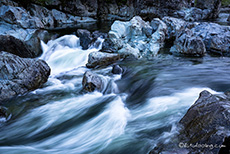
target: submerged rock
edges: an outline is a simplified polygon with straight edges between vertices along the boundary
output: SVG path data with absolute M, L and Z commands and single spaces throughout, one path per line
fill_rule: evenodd
M 170 52 L 174 53 L 172 54 L 178 53 L 190 56 L 204 56 L 206 52 L 205 44 L 204 43 L 201 37 L 198 36 L 194 34 L 191 30 L 187 29 L 186 28 L 185 32 L 178 36 L 177 37 L 174 43 L 174 45 L 175 46 L 171 47 Z
M 200 144 L 212 145 L 213 147 L 208 147 L 204 148 L 200 147 L 187 147 L 190 153 L 195 152 L 203 153 L 205 154 L 218 153 L 222 147 L 223 152 L 226 147 L 226 142 L 224 146 L 223 143 L 224 141 L 230 143 L 226 140 L 229 136 L 230 130 L 229 126 L 230 124 L 230 112 L 229 114 L 230 106 L 230 95 L 224 95 L 219 96 L 211 94 L 207 91 L 202 91 L 198 99 L 189 109 L 185 115 L 181 120 L 180 123 L 183 127 L 180 133 L 180 138 L 181 142 L 195 145 Z M 217 145 L 216 147 L 213 146 Z
M 114 74 L 122 74 L 123 70 L 119 65 L 113 65 L 112 72 Z
M 0 102 L 3 103 L 8 100 L 16 96 L 25 94 L 26 93 L 30 91 L 38 88 L 47 81 L 48 78 L 50 74 L 50 69 L 46 62 L 42 60 L 31 59 L 27 58 L 21 58 L 15 55 L 5 52 L 0 52 Z
M 121 59 L 119 58 L 121 58 L 119 54 L 115 53 L 111 53 L 99 52 L 93 52 L 89 54 L 88 63 L 85 65 L 89 68 L 92 68 L 104 66 L 107 66 L 119 60 Z
M 105 86 L 105 82 L 104 79 L 100 76 L 90 71 L 86 71 L 84 74 L 82 82 L 83 89 L 89 92 L 92 92 L 96 90 L 101 92 L 101 90 L 102 92 Z

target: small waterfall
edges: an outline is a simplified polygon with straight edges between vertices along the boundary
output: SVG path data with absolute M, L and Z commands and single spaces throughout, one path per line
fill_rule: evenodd
M 82 50 L 82 47 L 80 46 L 80 42 L 79 38 L 74 35 L 65 35 L 55 40 L 51 40 L 46 44 L 42 41 L 41 44 L 43 51 L 43 55 L 39 58 L 44 60 L 48 63 L 51 68 L 51 75 L 55 75 L 69 71 L 80 67 L 85 65 L 87 62 L 89 53 L 100 50 L 102 46 L 104 39 L 103 39 L 99 37 L 95 43 L 100 44 L 96 46 L 92 45 L 88 50 Z

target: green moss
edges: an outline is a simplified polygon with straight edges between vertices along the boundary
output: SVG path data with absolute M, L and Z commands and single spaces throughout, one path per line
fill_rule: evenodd
M 225 6 L 230 5 L 230 0 L 222 0 L 222 6 Z

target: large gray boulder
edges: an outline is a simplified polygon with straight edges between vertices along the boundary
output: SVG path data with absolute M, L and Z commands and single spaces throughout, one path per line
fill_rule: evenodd
M 197 43 L 200 42 L 200 38 L 203 40 L 207 53 L 216 54 L 225 56 L 229 56 L 230 48 L 230 26 L 225 26 L 214 23 L 202 22 L 187 22 L 181 19 L 179 19 L 171 17 L 164 17 L 162 20 L 166 23 L 167 27 L 168 27 L 166 35 L 166 39 L 173 41 L 177 39 L 175 43 L 173 43 L 182 47 L 176 49 L 188 48 L 192 48 L 191 49 L 194 47 L 190 47 L 184 42 L 188 42 L 184 40 L 193 40 L 197 39 Z M 201 49 L 197 49 L 193 52 L 197 52 L 197 50 L 201 50 L 202 49 L 204 51 L 202 47 Z M 194 38 L 189 39 L 192 35 L 193 37 Z M 203 52 L 198 51 L 201 53 Z M 201 44 L 199 43 L 202 46 Z
M 214 146 L 206 148 L 202 148 L 194 147 L 196 148 L 188 147 L 180 147 L 183 148 L 187 148 L 191 153 L 196 152 L 207 154 L 214 154 L 219 152 L 224 154 L 224 151 L 228 153 L 229 147 L 229 138 L 230 127 L 229 129 L 230 121 L 230 112 L 229 114 L 230 106 L 230 95 L 222 95 L 220 96 L 211 94 L 207 91 L 202 91 L 198 99 L 189 109 L 185 115 L 181 120 L 180 123 L 183 127 L 180 133 L 180 141 L 184 143 L 196 145 L 197 143 L 201 145 L 203 144 L 210 145 Z M 221 149 L 220 147 L 224 142 L 224 145 Z M 219 145 L 216 148 L 215 145 Z
M 32 28 L 30 29 L 37 28 L 44 28 L 44 26 L 39 18 L 30 16 L 30 14 L 25 9 L 21 7 L 17 7 L 11 6 L 2 5 L 1 7 L 0 5 L 0 20 L 5 21 L 7 23 L 14 24 L 18 25 L 23 28 Z
M 48 78 L 50 73 L 50 69 L 48 65 L 47 65 L 45 61 L 41 60 L 26 58 L 21 58 L 15 55 L 5 52 L 0 52 L 0 102 L 3 103 L 8 100 L 16 96 L 25 94 L 26 93 L 30 91 L 38 88 L 47 81 Z
M 173 17 L 169 17 L 167 16 L 162 19 L 162 20 L 167 26 L 167 28 L 166 39 L 171 40 L 175 40 L 176 36 L 186 27 L 187 23 L 187 22 L 182 19 L 175 18 Z
M 115 62 L 119 60 L 121 59 L 119 58 L 121 58 L 119 54 L 115 53 L 111 53 L 99 52 L 93 52 L 89 54 L 88 59 L 88 63 L 85 65 L 89 68 L 94 68 L 98 67 L 107 66 L 114 63 Z
M 204 43 L 201 37 L 200 37 L 195 34 L 191 30 L 187 29 L 180 35 L 178 35 L 174 43 L 174 45 L 175 46 L 171 47 L 170 52 L 172 52 L 174 54 L 181 54 L 189 56 L 204 56 L 206 52 L 205 44 Z
M 209 53 L 220 54 L 218 55 L 229 56 L 230 54 L 230 26 L 224 26 L 214 23 L 208 23 L 204 22 L 199 24 L 193 28 L 191 29 L 195 35 L 196 35 L 202 38 L 205 44 L 206 48 L 206 49 Z
M 0 30 L 1 28 L 0 35 L 0 51 L 4 51 L 12 53 L 21 57 L 28 58 L 33 58 L 38 56 L 41 55 L 42 51 L 40 43 L 41 41 L 42 40 L 46 42 L 47 41 L 52 37 L 48 32 L 44 30 L 32 29 L 25 29 L 21 28 L 16 25 L 13 25 L 5 23 L 0 23 Z

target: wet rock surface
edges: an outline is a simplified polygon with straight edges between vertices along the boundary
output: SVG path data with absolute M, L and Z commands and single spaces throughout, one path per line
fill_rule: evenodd
M 121 59 L 120 55 L 115 53 L 111 53 L 99 52 L 93 52 L 89 54 L 88 64 L 87 62 L 86 66 L 89 68 L 96 68 L 104 66 L 107 66 Z
M 32 29 L 27 29 L 19 28 L 18 26 L 14 25 L 7 24 L 5 23 L 1 23 L 0 26 L 1 31 L 0 32 L 0 50 L 12 53 L 21 57 L 28 58 L 33 58 L 38 56 L 41 55 L 42 51 L 40 44 L 40 41 L 47 41 L 52 38 L 52 34 L 51 36 L 46 30 Z
M 87 92 L 92 92 L 96 90 L 99 91 L 103 91 L 104 87 L 105 87 L 105 83 L 103 82 L 105 82 L 103 78 L 95 73 L 94 73 L 90 71 L 86 71 L 83 76 L 82 85 L 84 90 L 89 91 Z
M 200 144 L 215 145 L 219 146 L 212 149 L 208 148 L 200 148 L 188 147 L 189 151 L 194 152 L 207 153 L 218 153 L 221 148 L 221 146 L 225 140 L 229 135 L 230 129 L 229 130 L 230 118 L 229 120 L 230 99 L 229 94 L 225 95 L 219 95 L 221 96 L 214 95 L 207 91 L 202 91 L 198 99 L 189 109 L 185 115 L 181 120 L 180 123 L 183 127 L 180 133 L 180 140 L 189 144 L 194 144 L 198 143 Z M 227 147 L 222 146 L 222 151 Z
M 180 35 L 178 35 L 174 43 L 174 45 L 175 46 L 171 47 L 170 52 L 172 52 L 174 54 L 178 53 L 190 56 L 204 56 L 206 52 L 205 44 L 204 43 L 201 37 L 198 36 L 194 34 L 191 30 L 187 29 Z
M 48 78 L 50 73 L 50 69 L 48 65 L 43 60 L 39 60 L 26 58 L 21 58 L 15 55 L 5 52 L 0 52 L 0 62 L 1 60 L 0 67 L 0 88 L 1 86 L 0 93 L 0 102 L 3 103 L 8 100 L 18 95 L 22 95 L 30 91 L 40 87 L 40 86 L 46 82 Z
M 192 30 L 195 34 L 196 35 L 202 38 L 205 44 L 206 48 L 207 51 L 211 53 L 225 56 L 229 56 L 230 48 L 230 27 L 228 26 L 224 26 L 217 24 L 213 23 L 209 23 L 203 22 L 205 23 L 201 23 L 194 27 Z

